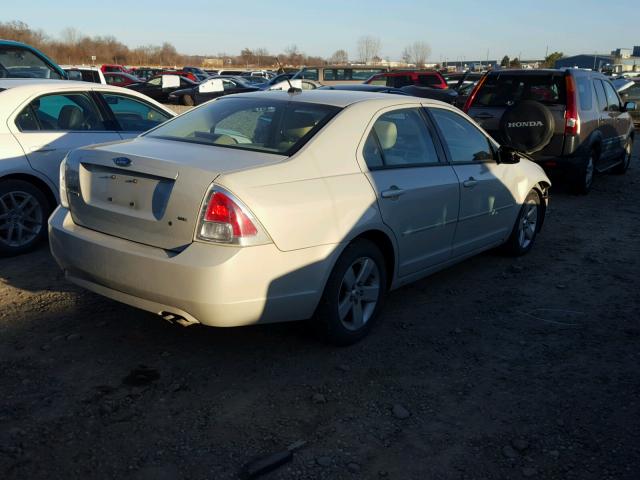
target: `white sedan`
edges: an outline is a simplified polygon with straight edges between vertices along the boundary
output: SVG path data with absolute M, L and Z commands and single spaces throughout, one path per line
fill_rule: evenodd
M 234 326 L 312 318 L 319 331 L 332 342 L 348 345 L 368 333 L 387 292 L 485 250 L 504 244 L 515 255 L 529 252 L 543 223 L 550 181 L 538 165 L 497 144 L 465 114 L 443 103 L 410 97 L 373 93 L 316 90 L 310 91 L 237 94 L 206 103 L 131 141 L 80 149 L 70 153 L 61 167 L 61 205 L 49 219 L 50 249 L 69 280 L 95 292 L 183 323 L 200 323 L 213 326 Z
M 0 256 L 13 255 L 31 250 L 46 234 L 46 219 L 58 202 L 58 173 L 60 163 L 67 153 L 76 148 L 94 144 L 121 140 L 134 137 L 176 115 L 172 111 L 147 97 L 130 90 L 85 82 L 33 79 L 0 79 Z

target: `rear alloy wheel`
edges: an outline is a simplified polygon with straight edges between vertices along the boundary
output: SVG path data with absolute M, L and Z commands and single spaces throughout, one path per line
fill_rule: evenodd
M 386 291 L 386 273 L 384 259 L 376 245 L 367 240 L 360 239 L 348 246 L 337 262 L 329 278 L 321 301 L 313 321 L 317 330 L 328 342 L 339 345 L 349 345 L 358 341 L 368 333 L 381 307 Z
M 584 161 L 582 166 L 578 167 L 575 173 L 573 184 L 575 192 L 579 194 L 585 195 L 589 193 L 592 187 L 595 171 L 595 159 L 597 158 L 597 154 L 593 149 Z
M 541 197 L 537 190 L 531 190 L 525 199 L 513 229 L 511 235 L 505 244 L 505 248 L 508 253 L 517 256 L 523 255 L 529 252 L 533 246 L 541 225 L 544 212 Z
M 46 224 L 49 211 L 49 205 L 44 195 L 38 188 L 27 182 L 19 180 L 8 180 L 0 183 L 0 256 L 10 256 L 27 252 L 33 249 L 46 234 Z
M 612 169 L 612 172 L 616 174 L 624 174 L 628 169 L 631 161 L 633 148 L 633 139 L 629 138 L 625 146 L 624 152 L 621 158 L 621 162 Z

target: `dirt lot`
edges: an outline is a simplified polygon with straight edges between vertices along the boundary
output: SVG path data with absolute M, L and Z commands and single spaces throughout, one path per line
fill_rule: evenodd
M 301 324 L 229 329 L 173 326 L 151 315 L 80 290 L 64 280 L 45 246 L 33 254 L 0 261 L 0 479 L 132 478 L 137 479 L 236 479 L 243 464 L 256 456 L 278 451 L 299 440 L 307 442 L 288 463 L 264 478 L 514 479 L 520 478 L 595 479 L 637 479 L 640 475 L 640 298 L 637 278 L 640 271 L 640 168 L 637 153 L 627 176 L 601 175 L 589 197 L 575 197 L 555 186 L 545 228 L 532 254 L 515 260 L 491 252 L 391 294 L 380 322 L 367 340 L 351 348 L 335 349 L 315 343 Z

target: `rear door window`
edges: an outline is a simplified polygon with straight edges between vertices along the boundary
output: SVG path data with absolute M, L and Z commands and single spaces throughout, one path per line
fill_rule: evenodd
M 589 111 L 593 108 L 593 103 L 591 83 L 590 78 L 584 75 L 575 76 L 577 89 L 580 105 L 581 111 Z
M 414 84 L 413 83 L 411 76 L 407 75 L 392 75 L 387 77 L 387 86 L 399 88 L 406 86 Z
M 594 79 L 593 83 L 595 87 L 599 111 L 603 112 L 607 110 L 608 105 L 606 96 L 603 84 L 600 80 Z
M 16 124 L 21 131 L 39 130 L 50 131 L 107 131 L 102 116 L 90 95 L 83 93 L 67 93 L 42 96 L 32 101 L 17 117 Z
M 488 76 L 477 95 L 475 104 L 487 107 L 506 107 L 524 100 L 532 100 L 551 105 L 564 105 L 566 102 L 564 74 L 554 75 L 528 75 L 498 74 Z

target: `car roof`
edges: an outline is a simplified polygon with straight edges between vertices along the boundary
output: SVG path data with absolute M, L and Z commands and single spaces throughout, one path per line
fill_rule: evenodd
M 123 93 L 132 96 L 138 97 L 155 106 L 160 106 L 163 111 L 172 112 L 169 108 L 161 105 L 152 99 L 133 90 L 114 86 L 89 82 L 65 80 L 41 79 L 19 78 L 9 78 L 7 79 L 0 79 L 0 88 L 1 94 L 6 96 L 9 93 L 17 94 L 17 98 L 25 99 L 34 95 L 60 92 L 63 91 L 90 91 L 94 90 L 103 91 L 110 91 L 114 93 Z
M 263 91 L 248 93 L 233 94 L 233 98 L 251 98 L 274 99 L 304 103 L 311 103 L 327 105 L 343 108 L 353 104 L 368 101 L 376 101 L 380 103 L 382 108 L 386 106 L 391 106 L 401 104 L 415 104 L 416 102 L 437 105 L 447 105 L 445 103 L 433 100 L 415 97 L 398 95 L 390 95 L 386 93 L 346 90 L 332 90 L 317 89 L 313 90 L 304 90 L 291 94 L 286 91 Z

